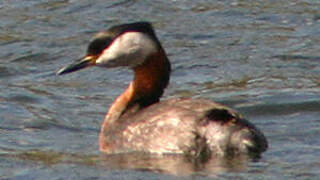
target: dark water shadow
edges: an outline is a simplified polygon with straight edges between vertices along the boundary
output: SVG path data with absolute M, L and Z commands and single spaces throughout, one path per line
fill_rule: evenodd
M 286 115 L 299 112 L 307 113 L 308 112 L 319 112 L 320 108 L 320 100 L 316 99 L 313 99 L 315 100 L 311 100 L 302 102 L 289 102 L 271 103 L 267 103 L 253 106 L 249 107 L 242 107 L 236 108 L 240 111 L 246 114 L 250 114 L 251 116 L 255 115 L 255 116 L 280 115 Z
M 276 55 L 271 57 L 276 58 L 284 61 L 297 60 L 303 60 L 318 61 L 320 60 L 320 56 L 315 56 L 299 55 Z
M 113 4 L 106 7 L 107 9 L 112 8 L 114 8 L 120 6 L 129 6 L 133 5 L 136 1 L 137 0 L 126 0 L 118 2 L 117 2 Z

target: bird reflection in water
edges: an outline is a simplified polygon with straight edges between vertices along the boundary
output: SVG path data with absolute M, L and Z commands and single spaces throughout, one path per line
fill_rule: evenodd
M 161 155 L 145 153 L 140 153 L 139 152 L 135 153 L 113 154 L 111 155 L 101 154 L 99 158 L 102 164 L 106 169 L 111 170 L 120 170 L 127 169 L 141 171 L 148 171 L 157 173 L 168 174 L 179 176 L 201 175 L 202 176 L 212 176 L 223 173 L 230 172 L 244 172 L 248 170 L 248 164 L 259 159 L 259 157 L 252 157 L 245 155 L 241 155 L 236 157 L 228 156 L 220 157 L 222 156 L 216 156 L 205 160 L 197 159 L 192 159 L 184 155 L 169 154 L 165 155 Z

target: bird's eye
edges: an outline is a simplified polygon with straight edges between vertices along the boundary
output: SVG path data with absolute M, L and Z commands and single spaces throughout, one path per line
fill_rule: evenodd
M 106 49 L 112 42 L 114 40 L 110 37 L 97 37 L 99 38 L 95 38 L 89 45 L 87 50 L 87 54 L 94 55 L 98 55 L 102 53 L 104 49 Z

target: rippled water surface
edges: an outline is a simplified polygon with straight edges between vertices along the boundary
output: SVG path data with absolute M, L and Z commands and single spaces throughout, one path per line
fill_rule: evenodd
M 311 0 L 297 1 L 251 1 L 247 0 L 221 1 L 189 1 L 183 0 L 161 1 L 127 0 L 121 1 L 29 0 L 25 1 L 11 0 L 2 0 L 0 6 L 0 179 L 193 179 L 231 179 L 318 179 L 320 175 L 320 10 L 320 2 Z M 107 69 L 92 68 L 65 76 L 56 77 L 53 73 L 63 66 L 84 55 L 87 44 L 93 34 L 113 25 L 145 19 L 153 23 L 159 38 L 166 50 L 173 65 L 173 71 L 170 84 L 164 97 L 201 97 L 224 103 L 236 109 L 246 116 L 264 132 L 270 143 L 268 151 L 255 161 L 239 159 L 235 160 L 217 159 L 209 167 L 193 166 L 181 157 L 136 155 L 106 156 L 99 153 L 97 140 L 100 127 L 105 113 L 115 97 L 123 91 L 132 77 L 131 72 L 123 69 Z

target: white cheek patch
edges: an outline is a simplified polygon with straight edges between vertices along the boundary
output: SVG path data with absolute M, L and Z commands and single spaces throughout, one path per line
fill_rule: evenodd
M 113 67 L 122 66 L 127 66 L 134 67 L 138 65 L 143 63 L 146 58 L 150 55 L 157 52 L 157 46 L 155 42 L 147 35 L 142 33 L 136 32 L 128 32 L 121 35 L 106 49 L 103 52 L 96 61 L 97 66 Z

